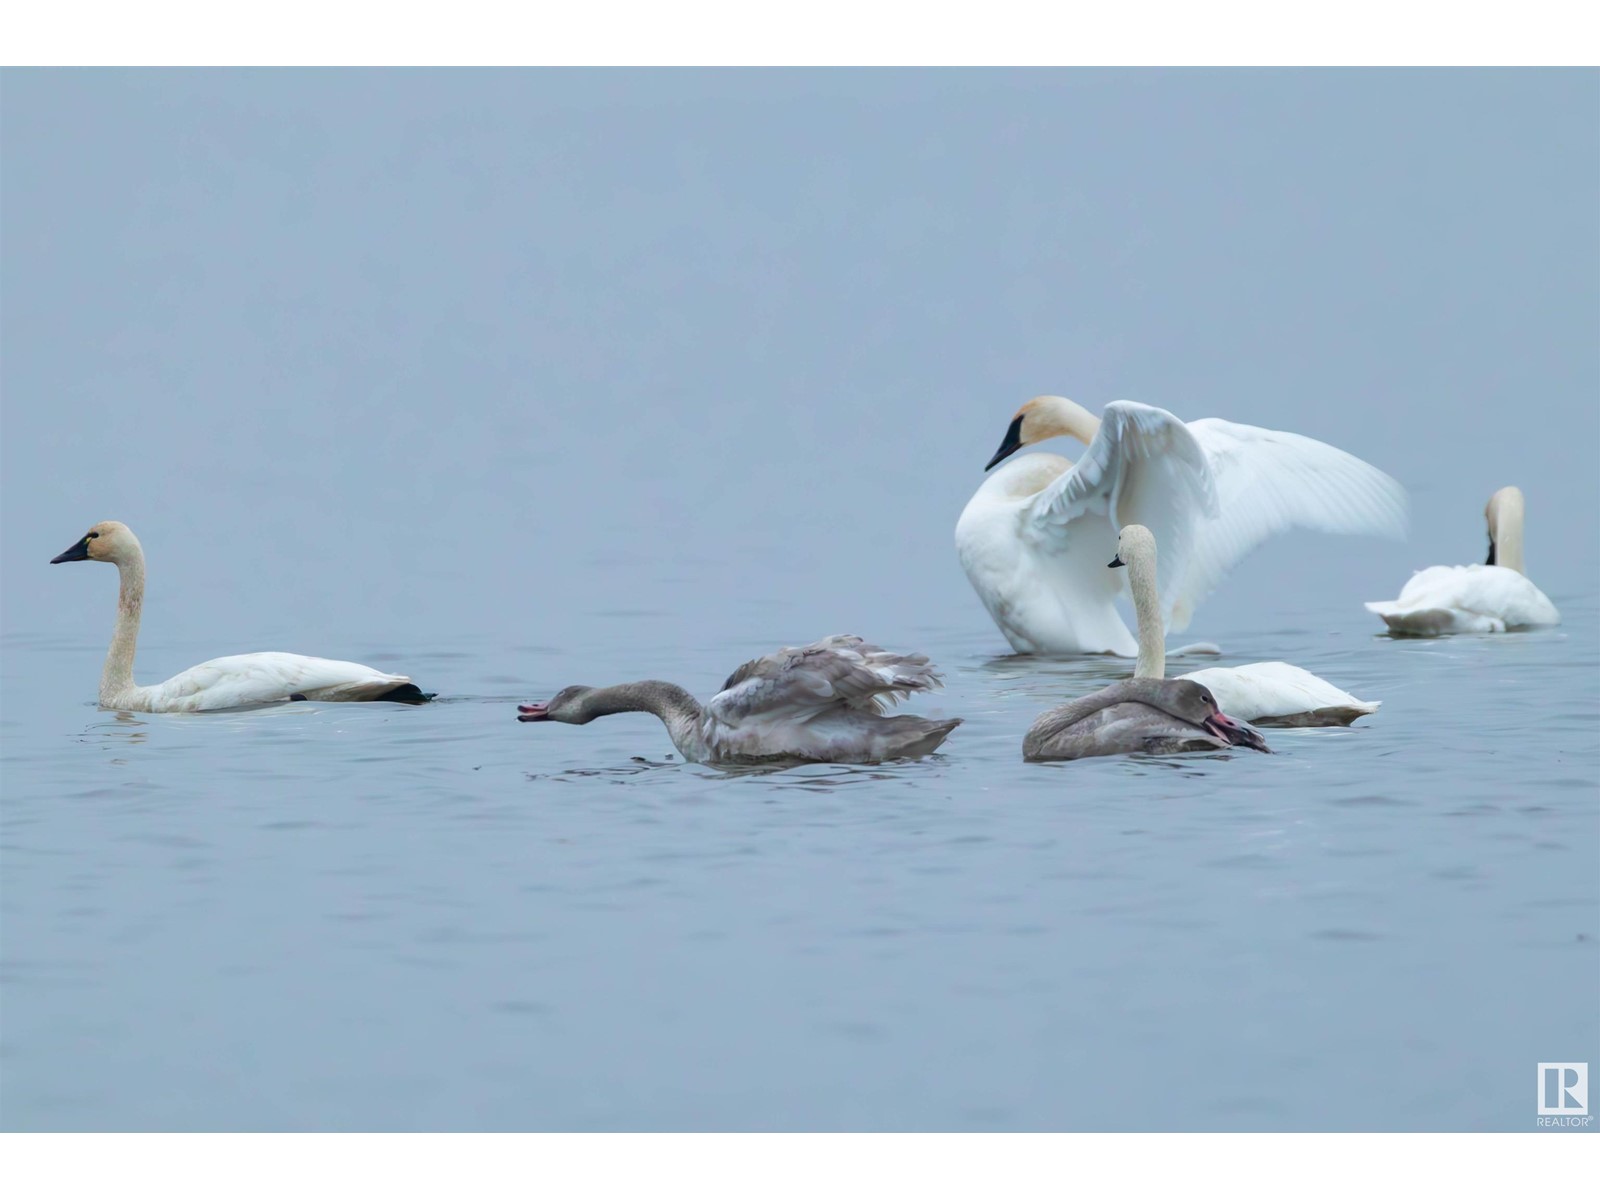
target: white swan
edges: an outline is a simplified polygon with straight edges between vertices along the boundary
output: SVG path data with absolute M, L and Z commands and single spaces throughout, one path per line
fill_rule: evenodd
M 197 712 L 292 700 L 425 702 L 433 696 L 422 692 L 405 676 L 386 673 L 361 664 L 278 652 L 264 652 L 223 657 L 197 665 L 160 684 L 142 687 L 134 684 L 132 672 L 145 588 L 145 563 L 141 544 L 128 527 L 114 520 L 100 523 L 51 562 L 99 561 L 117 564 L 120 576 L 119 615 L 99 687 L 100 708 L 144 712 Z
M 1100 419 L 1061 396 L 1039 396 L 1021 406 L 989 468 L 1026 445 L 1065 434 L 1088 446 L 1078 464 L 1050 453 L 1024 456 L 996 469 L 971 498 L 956 525 L 956 548 L 969 579 L 1004 636 L 1018 653 L 1136 653 L 1137 643 L 1113 605 L 1122 579 L 1104 569 L 1122 525 L 1137 522 L 1153 530 L 1163 546 L 1159 585 L 1163 623 L 1175 632 L 1187 627 L 1193 610 L 1239 560 L 1271 535 L 1298 525 L 1329 532 L 1404 536 L 1406 516 L 1405 492 L 1393 479 L 1358 458 L 1311 438 L 1208 418 L 1186 424 L 1165 410 L 1128 401 L 1109 403 Z
M 1482 633 L 1560 624 L 1560 613 L 1546 595 L 1526 577 L 1523 554 L 1524 497 L 1519 488 L 1510 485 L 1492 494 L 1485 511 L 1490 540 L 1487 564 L 1449 567 L 1439 565 L 1416 572 L 1407 582 L 1397 600 L 1368 602 L 1364 606 L 1381 617 L 1393 633 L 1418 636 L 1474 632 Z
M 1360 717 L 1376 712 L 1381 703 L 1360 700 L 1304 669 L 1278 660 L 1233 667 L 1213 667 L 1178 676 L 1209 688 L 1221 710 L 1233 718 L 1262 725 L 1307 726 L 1348 725 Z M 1128 568 L 1139 632 L 1135 678 L 1164 678 L 1165 662 L 1156 580 L 1158 560 L 1155 537 L 1147 528 L 1134 524 L 1121 529 L 1117 554 L 1109 566 Z
M 519 706 L 518 721 L 553 721 L 581 725 L 602 716 L 626 712 L 648 712 L 660 717 L 680 754 L 688 761 L 724 765 L 806 761 L 862 764 L 922 756 L 935 751 L 961 720 L 882 715 L 884 703 L 941 685 L 926 655 L 898 655 L 848 635 L 836 635 L 803 647 L 784 649 L 741 665 L 704 706 L 680 686 L 654 679 L 600 688 L 577 685 L 564 688 L 546 703 Z

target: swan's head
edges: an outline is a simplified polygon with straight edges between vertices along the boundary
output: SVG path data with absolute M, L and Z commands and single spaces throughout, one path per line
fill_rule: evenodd
M 1241 746 L 1270 753 L 1264 738 L 1254 728 L 1222 712 L 1209 688 L 1193 680 L 1180 679 L 1166 682 L 1169 691 L 1164 706 L 1172 714 L 1201 727 L 1231 745 Z
M 1058 436 L 1072 436 L 1087 445 L 1098 430 L 1099 420 L 1075 403 L 1061 396 L 1041 395 L 1027 401 L 1015 414 L 1000 446 L 986 466 L 987 471 L 1023 447 Z
M 1107 566 L 1113 568 L 1124 567 L 1135 561 L 1153 562 L 1156 551 L 1155 535 L 1144 525 L 1130 524 L 1122 528 L 1119 534 L 1117 554 Z
M 52 564 L 79 561 L 96 561 L 119 562 L 139 549 L 139 542 L 127 526 L 117 521 L 103 521 L 95 525 L 68 549 L 51 560 Z
M 547 702 L 524 705 L 519 705 L 518 720 L 523 722 L 552 721 L 574 724 L 586 724 L 598 714 L 584 710 L 583 700 L 596 689 L 583 685 L 572 685 L 561 690 Z

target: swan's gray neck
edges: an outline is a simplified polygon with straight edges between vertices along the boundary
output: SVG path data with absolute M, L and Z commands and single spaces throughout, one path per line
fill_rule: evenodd
M 704 757 L 704 743 L 700 727 L 701 705 L 689 692 L 674 684 L 656 679 L 592 689 L 580 700 L 579 709 L 584 722 L 602 716 L 628 712 L 646 712 L 654 714 L 663 721 L 675 746 L 686 759 L 698 761 Z
M 141 618 L 145 584 L 145 567 L 142 554 L 136 549 L 118 561 L 120 581 L 118 618 L 104 667 L 100 687 L 99 701 L 103 708 L 120 707 L 118 701 L 134 690 L 133 665 Z

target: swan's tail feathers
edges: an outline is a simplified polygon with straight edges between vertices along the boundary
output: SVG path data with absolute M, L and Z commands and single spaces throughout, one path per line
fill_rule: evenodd
M 426 693 L 413 683 L 407 682 L 373 698 L 374 700 L 417 705 L 425 703 L 434 699 L 438 693 Z
M 1397 601 L 1365 602 L 1364 607 L 1382 618 L 1391 633 L 1404 636 L 1429 637 L 1459 630 L 1462 624 L 1456 611 L 1444 608 L 1402 608 Z
M 1397 622 L 1402 622 L 1407 614 L 1396 601 L 1373 601 L 1364 603 L 1364 607 L 1369 611 L 1381 617 L 1390 628 L 1397 628 Z
M 897 726 L 888 737 L 888 751 L 883 755 L 884 759 L 909 758 L 920 758 L 935 751 L 963 720 L 958 718 L 940 720 L 911 716 L 887 718 L 885 723 Z
M 385 701 L 409 704 L 421 704 L 433 699 L 436 693 L 424 693 L 413 683 L 400 676 L 398 684 L 395 678 L 383 678 L 379 677 L 352 682 L 344 682 L 321 687 L 301 688 L 292 695 L 291 699 L 331 702 L 378 702 Z
M 1325 707 L 1305 712 L 1276 717 L 1258 717 L 1251 723 L 1265 727 L 1316 727 L 1347 726 L 1362 717 L 1374 714 L 1381 705 L 1381 701 L 1370 702 L 1355 700 L 1351 704 Z

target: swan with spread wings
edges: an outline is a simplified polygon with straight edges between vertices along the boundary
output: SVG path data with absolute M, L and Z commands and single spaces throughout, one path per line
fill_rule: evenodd
M 956 526 L 957 553 L 970 581 L 1008 642 L 1017 653 L 1137 655 L 1137 641 L 1114 606 L 1124 580 L 1104 565 L 1116 553 L 1119 528 L 1130 523 L 1149 527 L 1163 548 L 1157 580 L 1165 629 L 1183 631 L 1197 606 L 1241 559 L 1270 536 L 1297 527 L 1340 533 L 1403 537 L 1408 514 L 1404 489 L 1384 472 L 1343 451 L 1308 437 L 1210 418 L 1186 423 L 1164 409 L 1129 401 L 1109 403 L 1100 418 L 1061 396 L 1039 396 L 1021 406 L 988 467 L 993 470 L 968 503 Z M 1005 462 L 1020 448 L 1057 436 L 1074 436 L 1087 447 L 1079 462 L 1039 452 Z

